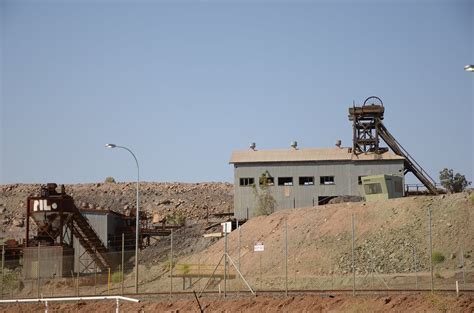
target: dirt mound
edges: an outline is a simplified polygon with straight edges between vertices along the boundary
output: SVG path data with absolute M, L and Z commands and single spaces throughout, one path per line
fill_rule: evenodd
M 262 269 L 264 273 L 273 273 L 280 275 L 284 272 L 285 248 L 285 219 L 288 225 L 289 267 L 299 275 L 307 276 L 316 275 L 346 274 L 351 272 L 352 257 L 351 248 L 351 214 L 355 215 L 355 265 L 357 274 L 376 273 L 407 273 L 413 271 L 413 246 L 416 250 L 417 264 L 417 271 L 429 271 L 429 218 L 428 207 L 432 212 L 432 232 L 433 250 L 438 252 L 445 258 L 434 269 L 457 271 L 460 266 L 460 249 L 464 249 L 464 260 L 466 268 L 473 269 L 474 232 L 474 203 L 470 201 L 467 192 L 453 195 L 411 197 L 364 203 L 345 203 L 281 211 L 268 216 L 263 216 L 252 219 L 241 227 L 241 267 L 252 276 L 257 275 L 261 255 L 252 251 L 256 241 L 264 242 L 266 251 L 262 253 Z M 204 262 L 216 264 L 223 252 L 223 239 L 198 256 Z M 239 235 L 236 230 L 229 235 L 229 250 L 232 257 L 237 260 Z M 196 256 L 181 261 L 191 263 L 195 262 Z
M 208 214 L 228 212 L 233 212 L 233 185 L 228 183 L 155 183 L 141 182 L 140 189 L 141 209 L 149 213 L 156 212 L 163 216 L 177 212 L 182 214 L 188 219 L 204 219 Z M 77 206 L 95 209 L 108 209 L 125 213 L 134 211 L 136 203 L 136 185 L 132 183 L 97 183 L 95 184 L 81 184 L 65 185 L 67 194 L 73 196 Z M 40 184 L 13 184 L 0 186 L 0 213 L 3 218 L 0 224 L 0 235 L 18 239 L 24 237 L 24 224 L 27 196 L 40 194 Z

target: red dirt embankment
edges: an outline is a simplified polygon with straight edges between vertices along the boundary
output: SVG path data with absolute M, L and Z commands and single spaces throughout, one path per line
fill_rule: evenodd
M 315 295 L 283 297 L 252 297 L 228 300 L 222 300 L 200 299 L 205 312 L 319 312 L 474 312 L 474 296 L 459 296 L 461 297 L 424 294 L 415 295 L 371 296 L 336 296 L 332 298 Z M 121 304 L 120 308 L 122 312 L 200 312 L 197 303 L 192 300 L 179 300 L 171 302 L 167 300 L 159 301 L 145 301 L 137 304 L 127 303 Z M 108 302 L 84 303 L 57 303 L 49 305 L 49 312 L 59 312 L 63 313 L 82 312 L 86 313 L 93 312 L 115 312 L 115 304 L 112 300 Z M 7 306 L 0 306 L 0 313 L 7 312 L 44 312 L 44 306 L 39 304 L 16 304 Z

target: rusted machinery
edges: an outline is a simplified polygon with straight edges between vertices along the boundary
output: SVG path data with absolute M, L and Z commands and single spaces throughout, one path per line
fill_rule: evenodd
M 24 268 L 28 268 L 29 263 L 32 263 L 30 267 L 35 267 L 33 263 L 40 259 L 50 259 L 48 262 L 56 264 L 55 274 L 60 276 L 69 275 L 74 265 L 73 237 L 77 238 L 82 246 L 90 256 L 100 270 L 105 271 L 110 268 L 113 269 L 117 266 L 117 262 L 108 254 L 108 250 L 102 241 L 86 219 L 80 212 L 74 203 L 73 198 L 65 193 L 64 185 L 57 193 L 57 185 L 49 183 L 46 187 L 41 187 L 41 196 L 28 197 L 27 202 L 26 236 L 24 252 Z M 30 239 L 31 220 L 37 225 L 36 236 Z M 43 273 L 52 269 L 46 265 L 42 269 Z M 41 246 L 41 250 L 35 248 Z M 41 257 L 37 251 L 41 251 Z M 30 276 L 35 276 L 32 272 Z
M 122 243 L 124 244 L 126 253 L 135 249 L 135 216 L 129 216 L 108 210 L 79 209 L 71 196 L 66 194 L 64 186 L 58 188 L 57 184 L 51 183 L 41 187 L 41 192 L 39 196 L 32 196 L 27 199 L 26 237 L 23 250 L 23 267 L 27 278 L 37 276 L 38 260 L 42 260 L 41 265 L 41 277 L 56 277 L 69 276 L 72 271 L 85 273 L 95 271 L 95 266 L 100 271 L 106 272 L 109 268 L 113 270 L 118 266 L 121 260 Z M 144 213 L 140 215 L 139 247 L 150 244 L 150 238 L 169 235 L 172 229 L 182 227 L 163 224 L 159 226 L 149 225 L 150 216 Z
M 371 96 L 365 100 L 362 106 L 354 106 L 349 109 L 349 120 L 353 122 L 353 152 L 355 155 L 369 152 L 378 153 L 382 153 L 388 151 L 388 147 L 380 147 L 380 139 L 382 139 L 392 150 L 397 155 L 404 157 L 405 161 L 405 174 L 410 171 L 420 180 L 430 193 L 434 194 L 438 194 L 439 192 L 434 181 L 429 175 L 414 159 L 390 133 L 383 123 L 385 109 L 382 101 L 379 97 Z

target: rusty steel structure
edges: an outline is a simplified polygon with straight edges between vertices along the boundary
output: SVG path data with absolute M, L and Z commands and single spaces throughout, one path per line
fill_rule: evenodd
M 402 146 L 388 130 L 383 123 L 385 108 L 381 99 L 375 96 L 371 96 L 364 101 L 363 105 L 359 106 L 354 105 L 349 108 L 349 120 L 353 122 L 353 143 L 352 152 L 356 155 L 367 153 L 373 153 L 380 154 L 386 152 L 390 148 L 396 154 L 405 158 L 405 173 L 412 172 L 427 189 L 431 194 L 439 194 L 435 181 L 429 175 Z M 389 146 L 387 147 L 380 147 L 380 141 L 381 139 Z
M 72 197 L 66 194 L 63 184 L 57 193 L 57 184 L 51 183 L 45 187 L 41 187 L 41 196 L 28 197 L 27 201 L 26 224 L 26 232 L 25 249 L 34 246 L 42 245 L 42 247 L 59 246 L 65 248 L 72 248 L 73 236 L 76 237 L 101 270 L 105 271 L 109 268 L 114 268 L 119 264 L 109 257 L 107 248 L 82 214 L 76 206 Z M 36 237 L 30 238 L 30 232 L 31 220 L 37 225 Z
M 41 248 L 41 258 L 52 264 L 56 262 L 59 266 L 59 275 L 69 275 L 74 264 L 74 251 L 80 247 L 75 246 L 78 242 L 83 249 L 76 251 L 79 256 L 78 262 L 81 264 L 79 272 L 86 272 L 95 264 L 99 270 L 103 272 L 117 268 L 120 263 L 120 254 L 116 252 L 121 250 L 123 239 L 128 251 L 134 246 L 135 226 L 136 216 L 129 216 L 108 210 L 79 209 L 75 204 L 73 197 L 67 195 L 63 185 L 59 187 L 54 182 L 41 187 L 40 195 L 31 196 L 27 198 L 26 219 L 26 236 L 22 250 L 26 267 L 34 267 L 39 256 L 37 247 Z M 139 244 L 140 248 L 150 244 L 152 238 L 170 235 L 172 229 L 180 228 L 182 225 L 167 225 L 164 221 L 159 225 L 153 225 L 150 221 L 151 217 L 146 214 L 140 214 Z M 92 215 L 108 214 L 113 216 L 116 221 L 104 237 L 102 223 L 95 220 L 93 224 L 86 216 Z M 100 236 L 94 227 L 99 227 L 102 231 Z M 41 271 L 48 274 L 47 264 Z M 34 272 L 25 275 L 33 277 Z M 104 218 L 104 224 L 110 219 Z M 34 231 L 32 225 L 37 225 Z

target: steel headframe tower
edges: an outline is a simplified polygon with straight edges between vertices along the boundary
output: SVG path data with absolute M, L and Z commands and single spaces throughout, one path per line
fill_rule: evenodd
M 384 117 L 384 108 L 382 100 L 374 95 L 365 100 L 363 106 L 359 107 L 354 106 L 349 109 L 349 120 L 353 122 L 353 152 L 355 155 L 370 152 L 381 153 L 386 152 L 389 148 L 380 148 L 380 138 L 378 130 L 381 123 Z

